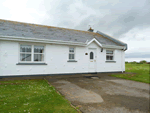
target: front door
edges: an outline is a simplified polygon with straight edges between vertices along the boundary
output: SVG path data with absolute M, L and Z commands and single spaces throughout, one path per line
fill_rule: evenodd
M 89 48 L 89 72 L 96 72 L 96 49 L 94 48 Z

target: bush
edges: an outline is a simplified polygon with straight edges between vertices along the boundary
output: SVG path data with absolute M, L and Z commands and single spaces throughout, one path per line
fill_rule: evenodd
M 138 62 L 137 64 L 144 64 L 139 62 Z
M 136 63 L 138 62 L 135 61 L 131 62 L 131 64 L 138 64 Z
M 134 61 L 132 62 L 127 62 L 126 60 L 125 64 L 146 64 L 150 63 L 150 62 L 148 62 L 144 60 L 143 60 L 139 62 Z
M 139 62 L 142 64 L 146 64 L 148 62 L 144 60 L 143 60 Z

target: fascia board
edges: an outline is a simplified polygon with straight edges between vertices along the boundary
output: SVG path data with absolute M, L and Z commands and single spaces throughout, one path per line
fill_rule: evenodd
M 120 49 L 124 49 L 126 47 L 124 46 L 119 46 L 107 45 L 102 45 L 103 48 L 109 48 Z

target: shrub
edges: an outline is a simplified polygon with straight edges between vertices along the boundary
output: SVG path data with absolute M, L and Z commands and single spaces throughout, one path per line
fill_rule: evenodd
M 138 62 L 137 64 L 144 64 L 139 62 Z
M 139 62 L 142 64 L 146 64 L 148 62 L 144 60 L 143 60 Z
M 138 62 L 135 61 L 131 62 L 131 64 L 138 64 L 136 63 Z

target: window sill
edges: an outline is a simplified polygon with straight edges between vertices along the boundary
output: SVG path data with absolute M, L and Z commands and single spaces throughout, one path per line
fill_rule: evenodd
M 78 62 L 75 60 L 69 60 L 66 62 Z
M 116 61 L 104 61 L 107 63 L 116 63 Z
M 15 65 L 48 65 L 45 63 L 18 63 Z

